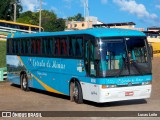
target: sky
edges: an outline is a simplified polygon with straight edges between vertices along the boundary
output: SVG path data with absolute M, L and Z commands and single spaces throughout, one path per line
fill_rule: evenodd
M 90 16 L 94 16 L 98 18 L 98 20 L 104 23 L 111 23 L 128 22 L 132 22 L 136 23 L 136 27 L 141 28 L 154 27 L 152 26 L 160 27 L 160 0 L 88 0 L 89 4 L 89 14 Z M 59 18 L 65 18 L 76 15 L 77 13 L 81 13 L 84 17 L 84 8 L 83 1 L 85 0 L 42 0 L 42 9 L 53 11 L 56 13 Z M 23 12 L 27 11 L 28 10 L 35 11 L 33 12 L 38 11 L 39 7 L 39 0 L 21 0 L 21 1 L 23 8 Z

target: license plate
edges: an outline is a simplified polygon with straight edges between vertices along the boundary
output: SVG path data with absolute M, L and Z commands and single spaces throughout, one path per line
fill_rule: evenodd
M 132 91 L 128 91 L 130 92 L 125 92 L 125 96 L 133 96 L 134 94 L 134 92 Z

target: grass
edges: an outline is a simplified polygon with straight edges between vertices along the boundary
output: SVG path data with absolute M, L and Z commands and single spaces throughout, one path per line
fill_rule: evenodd
M 6 67 L 6 42 L 4 41 L 0 41 L 0 68 L 5 67 Z

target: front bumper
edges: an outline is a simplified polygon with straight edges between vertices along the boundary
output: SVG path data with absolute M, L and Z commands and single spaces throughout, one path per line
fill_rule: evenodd
M 114 88 L 110 88 L 102 89 L 99 85 L 99 95 L 98 99 L 99 97 L 98 101 L 95 101 L 101 103 L 105 102 L 120 101 L 126 100 L 141 99 L 150 98 L 151 92 L 151 90 L 152 86 L 150 85 L 145 85 L 143 86 L 136 86 L 124 87 Z

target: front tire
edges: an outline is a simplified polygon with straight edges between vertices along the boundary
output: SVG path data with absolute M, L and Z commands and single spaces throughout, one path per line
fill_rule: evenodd
M 28 81 L 27 76 L 28 75 L 25 74 L 21 75 L 21 89 L 25 91 L 28 91 Z
M 83 103 L 83 99 L 82 90 L 79 82 L 77 81 L 73 82 L 71 82 L 70 85 L 70 100 L 73 101 L 74 101 L 79 104 Z

